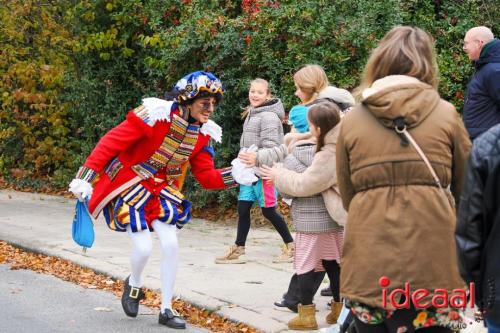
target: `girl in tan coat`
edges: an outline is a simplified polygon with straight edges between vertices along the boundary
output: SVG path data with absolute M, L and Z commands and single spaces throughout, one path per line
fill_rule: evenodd
M 340 299 L 339 288 L 340 263 L 343 239 L 343 226 L 347 214 L 341 206 L 341 199 L 336 187 L 335 146 L 338 135 L 340 116 L 340 110 L 333 102 L 321 102 L 310 108 L 307 116 L 312 138 L 295 142 L 291 141 L 288 147 L 288 154 L 283 163 L 283 167 L 261 167 L 261 175 L 264 180 L 274 182 L 280 193 L 293 198 L 291 208 L 294 225 L 296 232 L 296 243 L 294 265 L 297 274 L 300 293 L 299 315 L 288 322 L 288 328 L 298 330 L 312 330 L 318 328 L 315 316 L 315 307 L 312 301 L 317 289 L 313 284 L 315 271 L 326 270 L 330 280 L 330 287 L 333 294 L 332 310 L 325 320 L 332 324 L 336 321 L 342 307 Z
M 420 288 L 428 290 L 430 295 L 419 302 L 428 304 L 436 289 L 441 288 L 451 294 L 453 289 L 466 287 L 458 272 L 454 237 L 455 215 L 453 197 L 458 200 L 470 144 L 467 133 L 453 105 L 441 99 L 437 91 L 437 66 L 431 38 L 426 32 L 414 27 L 395 27 L 385 36 L 368 60 L 360 89 L 362 104 L 356 107 L 343 119 L 337 147 L 337 167 L 338 181 L 344 207 L 348 210 L 341 276 L 341 295 L 350 300 L 359 332 L 412 332 L 418 328 L 420 333 L 433 326 L 432 332 L 451 332 L 450 326 L 458 324 L 459 313 L 451 307 L 419 309 L 413 303 L 412 292 Z M 384 305 L 383 294 L 389 295 L 396 288 L 404 288 L 407 281 L 411 287 L 408 297 L 395 297 L 399 310 L 387 298 Z M 406 130 L 411 135 L 428 159 L 440 182 L 441 190 L 421 156 L 405 135 Z M 451 194 L 447 189 L 451 185 Z

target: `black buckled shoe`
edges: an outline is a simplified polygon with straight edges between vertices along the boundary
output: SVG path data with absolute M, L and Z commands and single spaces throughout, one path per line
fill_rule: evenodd
M 138 313 L 140 299 L 144 299 L 145 295 L 141 288 L 133 287 L 129 285 L 129 281 L 130 275 L 124 282 L 124 289 L 121 300 L 122 305 L 123 309 L 127 316 L 136 317 Z
M 321 289 L 320 293 L 322 297 L 323 296 L 327 296 L 332 297 L 332 292 L 330 287 L 326 287 L 326 288 Z
M 297 304 L 292 304 L 288 302 L 284 299 L 283 299 L 279 302 L 274 302 L 274 305 L 278 307 L 285 307 L 292 311 L 293 312 L 298 313 L 298 309 Z
M 159 317 L 159 324 L 165 325 L 168 327 L 176 329 L 185 329 L 186 327 L 186 323 L 184 319 L 174 310 L 166 308 L 163 312 L 160 312 Z

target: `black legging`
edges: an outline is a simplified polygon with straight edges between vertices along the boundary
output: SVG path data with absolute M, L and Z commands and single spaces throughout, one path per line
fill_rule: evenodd
M 284 295 L 284 300 L 289 304 L 296 306 L 301 302 L 300 295 L 301 295 L 299 282 L 298 281 L 298 275 L 294 274 L 289 282 L 289 286 L 287 291 Z M 310 283 L 313 287 L 314 293 L 318 290 L 322 282 L 326 272 L 324 270 L 319 272 L 313 272 L 312 277 Z
M 300 294 L 300 303 L 304 305 L 308 305 L 313 303 L 313 298 L 316 293 L 318 289 L 318 286 L 314 284 L 315 274 L 314 269 L 304 274 L 297 275 L 299 284 Z M 330 281 L 330 287 L 332 291 L 333 298 L 335 302 L 340 302 L 340 294 L 339 290 L 340 282 L 340 267 L 335 260 L 330 261 L 322 260 L 323 266 L 325 269 Z
M 250 211 L 254 201 L 248 201 L 238 200 L 238 217 L 237 236 L 235 244 L 239 246 L 245 246 L 246 241 L 250 228 Z M 286 223 L 281 215 L 277 213 L 275 207 L 269 207 L 267 208 L 261 208 L 263 216 L 270 221 L 274 227 L 278 232 L 285 243 L 290 243 L 294 241 Z

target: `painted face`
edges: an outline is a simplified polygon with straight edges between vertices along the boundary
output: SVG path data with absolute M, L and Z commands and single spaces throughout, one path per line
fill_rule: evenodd
M 320 134 L 320 128 L 315 126 L 312 122 L 308 119 L 309 128 L 310 132 L 314 137 L 318 138 Z
M 201 123 L 206 123 L 211 115 L 215 110 L 216 105 L 216 101 L 215 97 L 206 97 L 202 98 L 197 98 L 192 104 L 187 107 L 190 112 L 191 117 L 192 117 Z
M 300 99 L 301 103 L 304 103 L 310 100 L 311 96 L 311 95 L 305 92 L 295 83 L 296 90 L 295 92 L 295 96 L 296 96 Z
M 268 91 L 268 86 L 263 83 L 255 82 L 251 84 L 249 92 L 249 100 L 250 104 L 252 107 L 256 107 L 263 104 L 270 96 L 269 92 Z
M 479 59 L 481 51 L 483 45 L 483 41 L 479 40 L 472 35 L 468 33 L 467 33 L 464 39 L 463 48 L 464 52 L 467 54 L 469 59 L 473 61 L 475 61 Z

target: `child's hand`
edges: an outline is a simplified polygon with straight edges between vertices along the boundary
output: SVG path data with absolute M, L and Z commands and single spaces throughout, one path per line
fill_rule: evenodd
M 239 152 L 238 158 L 244 162 L 247 166 L 248 167 L 252 167 L 256 166 L 257 156 L 257 154 L 253 152 L 241 152 L 240 154 Z
M 275 180 L 278 173 L 278 168 L 274 167 L 263 166 L 259 168 L 260 174 L 262 179 L 267 181 L 270 183 L 274 183 Z

